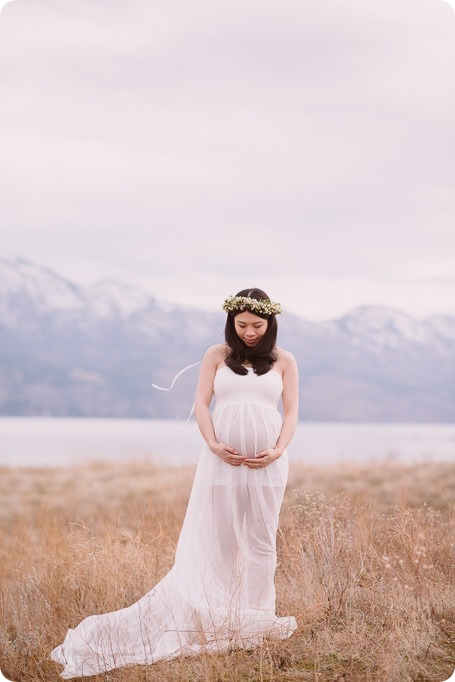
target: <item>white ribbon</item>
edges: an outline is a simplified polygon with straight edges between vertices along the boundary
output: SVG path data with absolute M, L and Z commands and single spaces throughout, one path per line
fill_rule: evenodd
M 184 372 L 193 367 L 201 363 L 203 361 L 199 361 L 197 362 L 192 364 L 186 367 L 177 373 L 173 379 L 171 384 L 169 388 L 161 387 L 153 383 L 152 382 L 152 387 L 159 390 L 168 391 L 172 390 L 173 387 L 176 381 Z

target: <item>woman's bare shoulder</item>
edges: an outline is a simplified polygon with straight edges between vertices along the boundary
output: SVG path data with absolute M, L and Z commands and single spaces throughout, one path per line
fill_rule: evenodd
M 224 360 L 227 354 L 227 348 L 225 344 L 221 343 L 222 344 L 215 344 L 209 347 L 206 351 L 204 357 L 210 360 L 216 361 L 220 360 Z
M 280 367 L 283 371 L 287 369 L 297 368 L 297 364 L 294 355 L 290 352 L 282 348 L 278 347 L 276 349 L 277 357 L 278 355 L 277 361 L 275 364 Z

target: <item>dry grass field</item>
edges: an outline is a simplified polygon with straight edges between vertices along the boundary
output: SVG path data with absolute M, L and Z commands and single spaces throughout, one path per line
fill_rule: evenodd
M 279 529 L 279 561 L 276 579 L 279 615 L 295 614 L 299 625 L 297 633 L 285 642 L 268 641 L 253 651 L 233 651 L 121 669 L 86 679 L 107 682 L 219 681 L 294 680 L 361 682 L 438 681 L 449 679 L 455 667 L 454 513 L 455 465 L 424 463 L 412 466 L 388 462 L 360 465 L 292 466 Z M 49 659 L 50 650 L 62 641 L 68 628 L 76 626 L 85 616 L 129 606 L 153 587 L 173 565 L 173 556 L 191 485 L 192 469 L 159 468 L 149 463 L 116 465 L 95 462 L 89 466 L 60 469 L 0 469 L 1 581 L 0 670 L 16 682 L 58 681 L 61 667 Z

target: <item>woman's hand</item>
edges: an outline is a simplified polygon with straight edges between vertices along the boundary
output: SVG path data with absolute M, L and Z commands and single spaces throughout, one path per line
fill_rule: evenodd
M 239 455 L 235 449 L 224 443 L 217 443 L 210 447 L 210 450 L 219 457 L 225 462 L 233 466 L 240 466 L 244 462 L 245 458 L 243 455 Z
M 267 449 L 256 454 L 255 458 L 244 458 L 243 464 L 252 468 L 261 468 L 265 467 L 269 464 L 276 460 L 282 455 L 283 451 L 276 447 Z

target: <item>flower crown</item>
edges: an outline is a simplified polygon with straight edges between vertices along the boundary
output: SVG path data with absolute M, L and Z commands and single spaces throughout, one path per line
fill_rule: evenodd
M 253 298 L 241 296 L 229 296 L 224 301 L 222 307 L 225 312 L 230 312 L 234 310 L 248 310 L 252 312 L 267 315 L 274 315 L 282 313 L 282 308 L 280 304 L 269 300 L 258 300 Z

